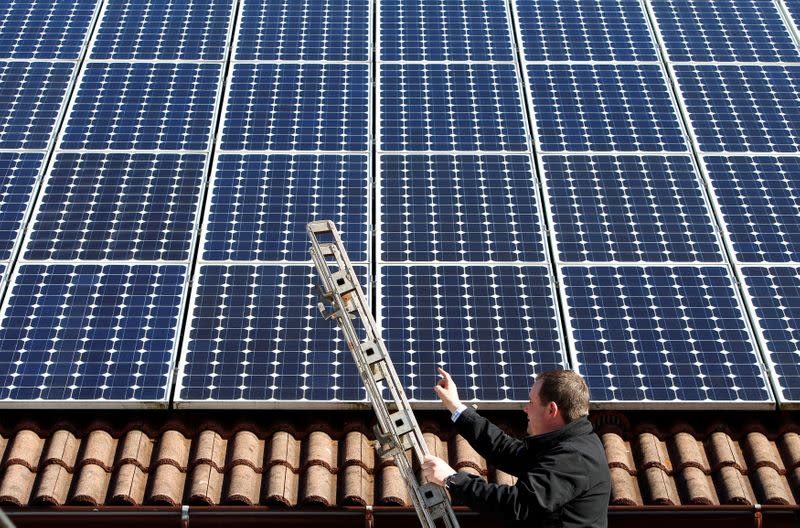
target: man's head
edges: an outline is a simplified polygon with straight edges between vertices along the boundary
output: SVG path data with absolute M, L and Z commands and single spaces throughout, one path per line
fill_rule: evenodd
M 572 370 L 558 370 L 543 373 L 538 375 L 529 395 L 529 402 L 525 405 L 524 410 L 528 418 L 527 432 L 531 435 L 538 435 L 556 430 L 581 417 L 588 415 L 589 403 L 589 393 L 587 385 L 581 376 Z

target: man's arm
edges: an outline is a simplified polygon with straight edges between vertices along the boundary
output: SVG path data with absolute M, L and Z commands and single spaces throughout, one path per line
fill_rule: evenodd
M 524 442 L 507 435 L 493 424 L 479 415 L 472 409 L 466 408 L 459 416 L 455 423 L 459 433 L 463 435 L 476 451 L 490 463 L 502 470 L 516 476 L 519 469 L 519 457 L 526 451 Z M 442 378 L 434 389 L 437 395 L 451 414 L 462 406 L 455 383 L 447 372 L 439 367 L 438 372 Z

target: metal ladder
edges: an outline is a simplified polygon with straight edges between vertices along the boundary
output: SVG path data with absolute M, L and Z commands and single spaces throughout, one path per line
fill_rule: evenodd
M 306 224 L 311 243 L 310 252 L 321 281 L 318 291 L 320 311 L 325 319 L 334 319 L 342 331 L 356 364 L 378 421 L 374 429 L 379 455 L 393 457 L 411 493 L 411 497 L 422 526 L 430 527 L 441 526 L 455 528 L 459 525 L 443 488 L 431 483 L 418 484 L 411 461 L 406 452 L 411 450 L 420 464 L 428 453 L 428 449 L 361 288 L 355 271 L 349 259 L 335 224 L 327 219 Z M 384 401 L 380 383 L 387 389 L 389 402 Z

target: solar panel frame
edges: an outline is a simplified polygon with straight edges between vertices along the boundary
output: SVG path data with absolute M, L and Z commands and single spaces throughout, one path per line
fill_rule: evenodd
M 536 151 L 542 154 L 586 154 L 611 155 L 651 154 L 655 155 L 688 153 L 690 149 L 690 138 L 685 130 L 678 111 L 679 107 L 674 92 L 670 89 L 671 81 L 662 64 L 651 62 L 632 63 L 614 62 L 578 62 L 574 63 L 560 62 L 551 63 L 545 62 L 523 62 L 523 69 L 524 81 L 527 87 L 526 93 L 531 131 Z M 664 107 L 672 111 L 673 122 L 670 126 L 680 133 L 682 144 L 668 145 L 660 150 L 654 150 L 645 148 L 633 149 L 604 148 L 600 149 L 587 146 L 586 147 L 553 149 L 545 148 L 542 141 L 543 137 L 534 99 L 532 75 L 532 67 L 559 68 L 590 67 L 588 68 L 607 67 L 624 69 L 633 68 L 658 68 L 664 90 L 661 94 L 666 96 L 665 102 L 669 102 Z M 561 126 L 561 144 L 568 136 L 577 134 Z M 658 116 L 653 115 L 652 120 L 655 123 Z M 581 132 L 583 136 L 587 135 L 585 128 Z M 605 128 L 602 132 L 607 133 L 609 129 Z M 616 88 L 623 84 L 617 83 Z M 582 142 L 586 143 L 585 136 Z
M 108 12 L 113 9 L 111 5 L 115 0 L 105 0 L 102 4 L 101 11 L 98 16 L 96 26 L 92 32 L 92 36 L 87 48 L 87 58 L 94 62 L 126 62 L 141 61 L 150 63 L 184 61 L 189 62 L 225 62 L 228 54 L 235 20 L 233 16 L 235 9 L 235 3 L 228 3 L 230 10 L 227 17 L 227 28 L 225 32 L 225 38 L 220 58 L 197 57 L 188 59 L 183 59 L 179 57 L 165 57 L 139 56 L 135 57 L 127 56 L 97 56 L 95 53 L 100 42 L 105 36 L 102 32 L 105 27 L 106 19 Z M 117 4 L 125 4 L 129 6 L 134 4 L 161 5 L 161 1 L 153 3 L 145 0 L 116 0 Z M 144 20 L 139 28 L 138 35 L 143 36 Z M 210 3 L 217 2 L 224 6 L 223 0 L 208 0 Z M 114 26 L 121 31 L 120 26 Z M 172 5 L 179 4 L 178 0 Z
M 776 0 L 776 4 L 784 19 L 794 40 L 800 48 L 800 4 L 795 0 Z
M 314 293 L 309 283 L 320 284 L 313 265 L 293 263 L 241 262 L 197 262 L 192 280 L 194 285 L 187 308 L 183 330 L 180 358 L 174 385 L 175 389 L 172 403 L 176 409 L 308 409 L 366 410 L 372 408 L 365 390 L 359 378 L 359 389 L 363 394 L 363 399 L 354 400 L 324 399 L 247 399 L 242 397 L 234 399 L 222 399 L 211 397 L 203 399 L 182 397 L 184 391 L 194 389 L 193 385 L 186 381 L 189 364 L 191 333 L 199 306 L 199 293 L 202 272 L 208 267 L 253 267 L 257 270 L 261 268 L 279 267 L 282 272 L 290 268 L 295 270 L 306 269 L 309 280 L 307 295 Z M 352 355 L 346 345 L 337 324 L 333 321 L 323 319 L 317 310 L 317 300 L 315 295 L 304 307 L 308 324 L 312 325 L 308 333 L 320 328 L 324 332 L 329 332 L 341 341 L 342 366 L 348 363 L 351 368 L 356 368 Z M 373 297 L 370 265 L 354 264 L 357 273 L 363 272 L 365 281 L 361 286 L 368 301 Z M 274 349 L 267 352 L 271 359 L 277 354 L 292 353 Z M 282 365 L 274 360 L 268 363 L 274 366 L 273 374 L 277 374 L 277 368 Z M 247 285 L 248 289 L 256 290 L 251 280 Z M 280 389 L 280 385 L 275 389 L 266 388 L 274 393 Z M 241 355 L 241 349 L 237 353 Z
M 30 223 L 25 233 L 18 259 L 20 263 L 49 262 L 72 263 L 93 262 L 109 264 L 120 262 L 151 262 L 168 264 L 187 263 L 192 261 L 197 243 L 204 196 L 211 155 L 206 152 L 179 151 L 63 151 L 59 150 L 53 153 L 37 198 L 30 216 Z M 192 157 L 203 156 L 201 176 L 198 180 L 197 192 L 194 199 L 194 210 L 191 230 L 187 234 L 188 247 L 185 252 L 186 258 L 181 259 L 123 258 L 85 258 L 73 257 L 68 259 L 52 258 L 28 258 L 29 245 L 35 244 L 34 235 L 40 222 L 39 216 L 55 215 L 56 211 L 43 212 L 43 208 L 49 205 L 45 200 L 46 194 L 55 178 L 53 173 L 62 157 L 68 158 L 72 156 L 76 156 L 76 163 L 97 156 L 96 163 L 102 163 L 116 158 L 125 159 L 124 163 L 129 167 L 138 163 L 150 163 L 149 173 L 155 172 L 159 161 L 168 161 L 172 156 L 181 160 Z M 79 176 L 76 171 L 72 171 L 67 181 L 73 182 L 88 178 L 87 176 Z M 59 218 L 65 218 L 73 213 L 61 208 L 57 213 Z M 179 184 L 179 177 L 172 177 L 172 188 Z M 101 188 L 104 182 L 98 177 L 95 189 Z M 139 213 L 145 219 L 148 215 L 147 210 Z M 117 240 L 109 243 L 109 247 L 123 241 Z M 124 214 L 117 209 L 115 216 Z M 105 205 L 101 201 L 98 206 Z M 123 206 L 118 201 L 116 205 Z M 76 201 L 75 206 L 80 205 Z M 153 156 L 152 160 L 147 158 Z M 176 207 L 175 212 L 179 212 Z
M 624 266 L 628 265 L 693 264 L 722 264 L 726 262 L 724 254 L 724 244 L 715 220 L 716 216 L 694 157 L 688 153 L 653 153 L 616 155 L 589 153 L 574 154 L 542 153 L 538 156 L 537 167 L 542 177 L 541 181 L 542 191 L 546 203 L 545 212 L 549 224 L 548 234 L 554 265 L 570 265 L 584 266 L 593 265 Z M 712 231 L 707 235 L 713 237 L 718 257 L 716 260 L 706 259 L 683 260 L 669 259 L 660 260 L 649 258 L 644 258 L 637 260 L 604 260 L 589 258 L 582 260 L 571 260 L 565 257 L 563 249 L 564 243 L 559 241 L 559 236 L 573 233 L 565 233 L 559 228 L 560 223 L 556 221 L 554 202 L 558 198 L 553 193 L 550 174 L 546 161 L 551 160 L 561 161 L 566 167 L 577 161 L 581 163 L 601 164 L 606 162 L 615 163 L 638 160 L 640 164 L 650 164 L 648 158 L 663 158 L 667 171 L 672 169 L 671 161 L 676 163 L 682 160 L 688 162 L 693 170 L 695 187 L 674 188 L 675 192 L 680 191 L 681 202 L 688 198 L 694 198 L 704 206 L 708 222 L 704 225 Z M 615 247 L 619 245 L 619 239 L 626 235 L 620 231 L 608 232 L 607 244 L 610 239 Z M 657 207 L 651 207 L 654 211 L 653 216 L 659 216 L 659 211 L 673 206 L 660 199 Z M 591 210 L 595 204 L 583 202 L 585 195 L 575 194 L 576 201 Z M 673 231 L 663 233 L 660 243 L 669 242 Z M 687 239 L 700 237 L 704 234 L 694 230 Z M 586 232 L 584 240 L 588 240 L 597 233 Z M 615 182 L 620 183 L 621 172 L 615 172 Z M 602 190 L 596 187 L 597 191 L 591 198 L 595 198 Z M 699 215 L 682 213 L 681 216 L 697 216 Z M 571 201 L 570 208 L 575 210 L 575 204 Z M 671 194 L 669 198 L 677 198 L 676 194 Z M 701 224 L 692 224 L 699 228 Z M 577 244 L 577 239 L 570 244 Z M 643 174 L 647 170 L 642 168 Z
M 171 345 L 170 360 L 163 376 L 166 383 L 162 386 L 165 398 L 159 400 L 149 399 L 138 400 L 133 398 L 125 399 L 48 399 L 44 398 L 22 399 L 0 398 L 0 409 L 59 409 L 74 408 L 77 403 L 88 409 L 166 409 L 170 403 L 170 390 L 173 385 L 173 380 L 179 343 L 184 323 L 188 285 L 191 271 L 188 265 L 180 263 L 167 263 L 155 264 L 143 262 L 90 262 L 38 261 L 17 264 L 4 286 L 7 290 L 0 306 L 0 328 L 5 320 L 10 301 L 13 296 L 13 287 L 17 282 L 22 267 L 42 266 L 83 267 L 100 266 L 102 270 L 108 267 L 119 267 L 130 266 L 129 270 L 136 267 L 146 267 L 150 265 L 161 267 L 182 268 L 184 279 L 180 286 L 181 291 L 178 302 L 176 303 L 177 313 L 174 318 L 175 326 L 171 327 L 174 332 Z M 150 282 L 151 287 L 156 282 Z M 5 389 L 4 385 L 0 389 Z
M 96 0 L 91 0 L 94 5 L 90 16 L 84 31 L 82 39 L 74 52 L 65 53 L 61 51 L 45 56 L 39 56 L 35 53 L 11 54 L 0 52 L 0 58 L 5 59 L 20 59 L 39 60 L 43 59 L 62 60 L 79 60 L 85 50 L 87 42 L 90 37 L 99 12 L 101 3 Z M 35 11 L 37 6 L 44 4 L 49 4 L 57 9 L 58 3 L 44 1 L 40 3 L 35 0 L 23 0 L 18 2 L 30 6 L 31 9 Z M 37 36 L 44 37 L 47 33 L 47 28 L 37 33 Z M 5 43 L 7 35 L 2 35 L 2 28 L 0 28 L 0 37 Z M 73 3 L 80 4 L 85 0 L 77 0 Z M 13 6 L 14 4 L 9 3 L 5 5 Z M 89 5 L 89 0 L 84 2 Z M 69 32 L 69 27 L 64 29 Z M 69 56 L 58 56 L 67 54 Z
M 743 324 L 743 330 L 748 336 L 746 342 L 752 346 L 750 353 L 759 364 L 755 365 L 760 368 L 760 378 L 764 383 L 763 387 L 769 397 L 762 401 L 730 400 L 652 400 L 640 397 L 636 400 L 628 400 L 620 399 L 604 400 L 590 399 L 591 405 L 593 409 L 658 410 L 695 410 L 708 409 L 709 405 L 718 410 L 773 410 L 777 404 L 762 354 L 757 343 L 754 331 L 734 276 L 727 265 L 711 264 L 659 264 L 644 265 L 627 263 L 614 265 L 603 264 L 563 264 L 557 266 L 559 296 L 565 328 L 567 347 L 569 351 L 570 362 L 574 370 L 587 377 L 585 373 L 581 372 L 583 363 L 578 356 L 580 352 L 575 335 L 576 330 L 569 312 L 573 308 L 569 302 L 566 280 L 563 269 L 568 267 L 575 268 L 666 268 L 725 269 L 729 283 L 729 289 L 739 311 L 738 320 Z
M 392 154 L 382 153 L 378 155 L 376 165 L 375 190 L 377 215 L 375 225 L 376 263 L 397 265 L 423 263 L 446 265 L 508 265 L 516 263 L 544 264 L 548 261 L 543 208 L 537 188 L 539 187 L 535 166 L 528 153 L 459 154 L 446 152 L 439 152 L 434 154 L 411 153 L 407 154 Z M 521 257 L 514 260 L 501 260 L 429 259 L 413 258 L 402 260 L 389 260 L 385 258 L 385 249 L 387 245 L 384 241 L 385 207 L 389 200 L 384 196 L 384 165 L 383 161 L 388 158 L 401 158 L 409 161 L 414 158 L 443 159 L 449 158 L 451 166 L 458 172 L 464 164 L 480 160 L 489 160 L 485 163 L 494 163 L 494 159 L 527 163 L 530 177 L 530 202 L 536 211 L 534 215 L 537 221 L 532 228 L 537 231 L 535 235 L 540 249 L 531 249 L 528 254 L 540 253 L 540 258 L 530 260 Z M 516 218 L 518 209 L 525 209 L 526 203 L 520 203 L 519 198 L 509 190 L 507 196 L 510 202 L 504 205 L 513 207 Z M 523 232 L 519 234 L 518 245 L 525 245 L 527 236 L 533 237 L 533 233 Z M 470 242 L 466 237 L 479 234 L 473 230 L 464 232 L 466 243 Z M 482 240 L 483 246 L 495 245 L 494 238 L 490 241 Z M 482 206 L 485 212 L 494 204 L 484 202 Z M 406 204 L 412 207 L 416 205 L 411 197 Z M 470 198 L 469 192 L 464 192 L 463 198 Z M 467 205 L 459 200 L 458 204 L 463 208 Z M 443 231 L 445 236 L 457 232 Z M 469 229 L 469 224 L 458 229 Z M 409 237 L 413 238 L 415 232 L 410 232 Z M 406 223 L 404 228 L 408 229 L 410 225 Z M 447 246 L 453 243 L 442 242 Z M 484 227 L 487 220 L 484 215 Z M 446 206 L 437 202 L 436 205 Z M 506 185 L 510 185 L 507 178 Z M 478 222 L 471 222 L 477 226 Z
M 183 61 L 124 61 L 113 60 L 109 61 L 86 61 L 75 81 L 76 86 L 63 119 L 61 129 L 54 146 L 57 151 L 84 151 L 107 152 L 132 151 L 143 152 L 207 152 L 212 149 L 217 119 L 225 85 L 224 64 L 217 62 Z M 216 66 L 219 70 L 217 81 L 213 89 L 215 93 L 210 105 L 210 113 L 208 117 L 208 133 L 204 148 L 145 148 L 135 146 L 116 147 L 108 145 L 109 137 L 103 138 L 106 144 L 102 146 L 88 146 L 72 147 L 63 145 L 65 137 L 72 133 L 70 125 L 75 126 L 71 119 L 75 113 L 84 79 L 89 69 L 94 65 L 106 66 L 125 65 L 132 67 L 139 65 L 150 66 L 154 68 L 161 65 L 170 65 L 175 66 L 174 75 L 181 66 L 197 66 L 199 71 L 200 66 Z M 88 102 L 81 101 L 82 104 L 95 104 L 102 107 L 101 101 L 98 97 L 104 95 L 101 91 L 89 97 Z M 81 132 L 82 136 L 73 141 L 84 142 L 89 141 L 86 132 Z M 183 127 L 199 117 L 194 114 L 191 120 L 186 116 L 183 120 Z M 162 122 L 161 129 L 169 128 L 167 124 Z M 126 105 L 119 104 L 120 108 Z M 187 139 L 180 142 L 191 141 Z
M 533 151 L 524 105 L 522 85 L 522 78 L 516 63 L 448 62 L 415 61 L 417 62 L 381 62 L 376 66 L 375 97 L 375 105 L 377 116 L 374 121 L 375 151 L 381 153 L 436 154 L 440 153 L 469 154 L 498 154 L 509 153 L 522 154 Z M 383 86 L 384 81 L 382 71 L 388 67 L 402 68 L 407 66 L 434 67 L 462 66 L 468 68 L 467 72 L 470 76 L 479 71 L 471 68 L 487 67 L 494 71 L 495 67 L 513 67 L 515 81 L 514 85 L 517 111 L 514 115 L 500 114 L 500 121 L 498 125 L 498 103 L 502 103 L 504 98 L 495 99 L 494 118 L 495 126 L 502 129 L 507 140 L 523 147 L 518 149 L 512 148 L 497 149 L 491 148 L 455 148 L 441 149 L 437 147 L 428 149 L 409 149 L 407 139 L 405 148 L 387 148 L 383 132 L 386 120 L 384 116 L 383 105 L 384 101 Z M 425 136 L 430 139 L 432 127 L 429 125 L 425 127 Z M 514 116 L 521 116 L 520 123 L 510 123 Z M 452 134 L 451 143 L 457 142 L 458 134 Z M 480 124 L 470 123 L 473 128 L 481 128 Z M 452 121 L 446 127 L 455 130 Z M 475 114 L 481 114 L 479 109 L 473 108 Z M 452 116 L 458 115 L 458 109 L 454 109 Z M 512 129 L 512 126 L 521 125 L 518 129 Z M 447 86 L 457 86 L 454 81 Z M 496 96 L 504 95 L 498 90 Z M 477 136 L 472 136 L 470 140 L 475 140 Z M 470 98 L 476 100 L 477 94 Z M 481 117 L 481 124 L 486 121 Z M 407 135 L 400 132 L 398 136 Z M 479 137 L 490 137 L 484 134 Z M 441 71 L 447 74 L 447 69 Z M 433 136 L 433 142 L 438 141 Z
M 392 348 L 391 338 L 386 333 L 397 330 L 384 323 L 384 311 L 385 305 L 383 291 L 385 281 L 385 269 L 390 268 L 404 268 L 408 269 L 435 268 L 437 272 L 443 268 L 457 268 L 463 273 L 475 268 L 488 269 L 493 271 L 499 268 L 523 270 L 540 270 L 544 274 L 533 277 L 529 276 L 525 278 L 544 278 L 547 282 L 546 288 L 550 293 L 550 306 L 553 325 L 552 329 L 555 333 L 554 344 L 559 348 L 560 355 L 563 362 L 559 367 L 568 369 L 568 356 L 563 326 L 558 307 L 556 281 L 548 264 L 493 263 L 489 264 L 472 262 L 459 264 L 450 262 L 444 263 L 416 263 L 390 263 L 377 265 L 377 272 L 374 279 L 375 295 L 375 307 L 376 319 L 383 338 L 393 359 L 397 373 L 406 390 L 406 394 L 413 407 L 419 409 L 441 409 L 441 401 L 434 395 L 433 386 L 438 375 L 431 371 L 428 377 L 435 381 L 428 386 L 412 388 L 407 384 L 403 371 L 402 361 L 398 361 L 398 357 L 404 357 L 408 356 L 408 350 L 396 350 Z M 495 400 L 479 399 L 469 396 L 476 394 L 481 386 L 470 387 L 463 384 L 459 385 L 462 401 L 479 403 L 481 409 L 508 409 L 519 410 L 521 402 L 528 401 L 528 392 L 533 383 L 532 376 L 529 384 L 524 387 L 511 387 L 502 390 L 509 392 L 516 390 L 520 395 L 520 399 L 499 399 Z M 420 297 L 414 292 L 413 297 L 404 301 L 410 305 L 416 307 L 420 305 Z M 414 393 L 421 390 L 430 390 L 429 398 L 425 399 L 415 398 Z M 438 311 L 441 320 L 445 320 L 448 306 L 442 306 Z M 516 284 L 517 289 L 533 289 L 537 284 Z M 529 314 L 535 315 L 543 307 L 531 305 Z M 500 332 L 507 329 L 500 327 L 502 318 L 495 323 L 494 332 Z M 438 342 L 442 343 L 447 340 L 442 339 L 448 329 L 441 329 L 439 335 Z M 458 379 L 459 375 L 445 363 L 444 368 Z M 523 353 L 532 354 L 538 352 L 531 343 L 528 350 Z M 529 330 L 519 329 L 529 333 L 536 332 L 536 327 Z M 471 325 L 476 316 L 466 321 L 467 325 Z M 463 279 L 460 285 L 461 289 L 466 286 Z M 482 363 L 471 366 L 474 375 L 474 367 Z M 437 363 L 441 365 L 442 356 Z M 465 327 L 468 333 L 473 331 Z M 532 366 L 529 361 L 526 368 Z M 470 289 L 476 285 L 469 284 Z M 465 306 L 466 311 L 472 309 Z M 500 351 L 496 350 L 492 352 L 496 354 Z M 406 315 L 403 319 L 410 320 Z M 456 360 L 453 364 L 460 365 Z M 476 350 L 476 355 L 482 353 Z M 505 296 L 498 296 L 501 300 Z M 441 354 L 434 350 L 434 354 Z M 520 354 L 518 349 L 515 353 Z
M 281 62 L 296 63 L 305 62 L 348 63 L 369 62 L 372 55 L 371 43 L 373 42 L 373 26 L 372 22 L 374 9 L 372 0 L 366 1 L 368 7 L 367 28 L 366 58 L 362 59 L 355 59 L 351 57 L 337 57 L 333 59 L 321 58 L 289 58 L 281 59 L 279 58 L 241 57 L 239 51 L 243 33 L 245 12 L 247 9 L 247 4 L 254 0 L 242 0 L 235 22 L 236 28 L 232 43 L 231 63 L 248 62 L 262 62 L 266 63 L 275 62 Z M 288 3 L 292 0 L 286 0 Z
M 196 261 L 209 264 L 228 263 L 242 263 L 261 264 L 265 263 L 286 265 L 290 264 L 307 263 L 309 259 L 305 257 L 302 261 L 293 259 L 218 259 L 208 258 L 206 247 L 211 233 L 209 226 L 212 215 L 213 201 L 213 194 L 217 188 L 220 160 L 221 156 L 260 159 L 258 163 L 263 167 L 266 161 L 277 157 L 293 159 L 311 157 L 321 158 L 342 159 L 347 163 L 347 158 L 352 157 L 363 158 L 365 163 L 364 180 L 365 211 L 364 224 L 365 250 L 363 259 L 358 258 L 357 252 L 349 251 L 348 255 L 353 263 L 368 263 L 370 259 L 372 243 L 372 232 L 370 228 L 370 221 L 373 209 L 373 195 L 369 190 L 372 186 L 373 178 L 372 171 L 371 152 L 346 154 L 327 152 L 318 154 L 296 153 L 271 153 L 261 152 L 233 153 L 226 151 L 218 151 L 214 158 L 209 179 L 207 197 L 203 211 L 203 219 L 199 237 L 196 237 L 199 248 Z M 347 231 L 347 224 L 337 223 L 346 246 L 352 248 L 347 242 L 352 234 Z M 304 222 L 296 233 L 306 242 L 307 238 Z M 283 213 L 282 218 L 287 215 Z
M 780 365 L 773 356 L 773 340 L 769 339 L 767 335 L 770 330 L 774 331 L 778 330 L 767 328 L 762 317 L 759 317 L 759 310 L 748 280 L 747 270 L 766 270 L 768 274 L 776 270 L 793 270 L 795 279 L 800 283 L 800 266 L 793 264 L 769 264 L 765 265 L 745 265 L 737 267 L 746 308 L 753 324 L 755 337 L 762 352 L 762 357 L 767 367 L 767 374 L 769 375 L 779 408 L 783 410 L 800 410 L 800 398 L 786 397 L 785 392 L 789 389 L 778 374 L 778 369 Z M 783 322 L 795 335 L 799 329 L 789 326 L 792 319 L 784 312 Z M 795 342 L 793 353 L 784 352 L 782 354 L 800 356 L 800 349 Z M 795 394 L 800 393 L 800 387 L 790 388 Z M 777 289 L 776 284 L 772 281 L 772 289 Z
M 476 59 L 471 56 L 440 57 L 434 58 L 423 52 L 417 52 L 420 56 L 403 56 L 399 58 L 384 58 L 383 50 L 384 34 L 384 20 L 381 5 L 388 0 L 375 0 L 376 8 L 376 23 L 377 35 L 375 47 L 376 57 L 380 64 L 395 63 L 413 63 L 417 62 L 432 63 L 478 63 L 487 62 L 495 64 L 515 62 L 516 46 L 514 40 L 514 31 L 511 21 L 511 14 L 507 2 L 500 0 L 484 0 L 480 2 L 461 2 L 466 6 L 481 4 L 485 6 L 493 2 L 497 6 L 502 6 L 504 10 L 506 27 L 506 34 L 505 39 L 509 49 L 510 56 L 505 59 L 494 58 Z M 431 4 L 438 0 L 418 0 L 417 4 Z M 439 0 L 443 5 L 447 4 L 447 0 Z M 396 2 L 395 4 L 399 6 L 400 2 Z M 420 16 L 421 21 L 425 18 Z M 408 2 L 410 0 L 402 0 Z

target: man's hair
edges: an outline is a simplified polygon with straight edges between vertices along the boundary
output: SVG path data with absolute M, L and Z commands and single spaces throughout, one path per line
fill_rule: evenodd
M 537 374 L 537 381 L 542 380 L 539 396 L 542 405 L 546 405 L 551 402 L 555 402 L 563 415 L 565 423 L 569 423 L 581 417 L 589 415 L 589 392 L 587 384 L 579 374 L 571 370 L 556 370 Z

